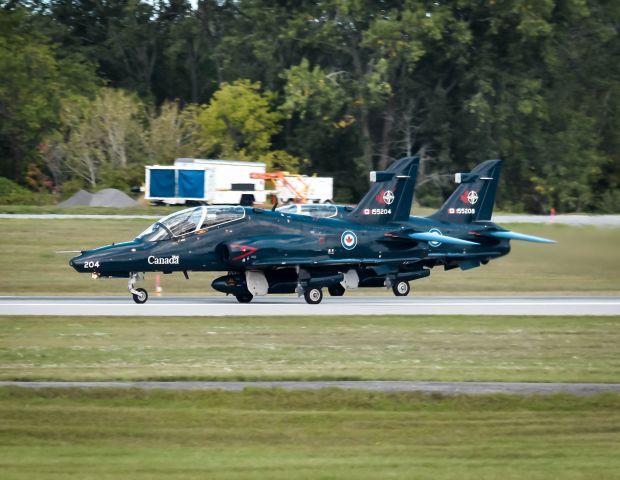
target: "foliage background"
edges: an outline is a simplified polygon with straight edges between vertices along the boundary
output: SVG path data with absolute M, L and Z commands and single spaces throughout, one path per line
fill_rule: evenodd
M 424 204 L 437 204 L 452 188 L 445 173 L 468 169 L 488 157 L 505 159 L 499 207 L 517 211 L 617 211 L 620 200 L 620 4 L 612 0 L 461 0 L 449 1 L 397 0 L 199 0 L 193 5 L 186 0 L 0 1 L 0 174 L 36 191 L 71 192 L 81 187 L 113 186 L 126 189 L 142 180 L 143 164 L 170 163 L 177 156 L 261 159 L 279 168 L 335 177 L 337 200 L 356 201 L 366 188 L 366 171 L 383 168 L 400 156 L 419 153 L 423 159 L 417 196 Z

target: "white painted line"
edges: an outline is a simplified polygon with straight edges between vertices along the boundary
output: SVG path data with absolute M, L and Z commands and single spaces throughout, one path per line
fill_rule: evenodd
M 189 297 L 185 303 L 179 297 L 170 299 L 170 304 L 164 299 L 156 299 L 144 305 L 137 305 L 128 297 L 108 297 L 110 302 L 94 297 L 60 297 L 56 303 L 52 297 L 7 297 L 0 300 L 0 315 L 113 316 L 312 316 L 338 315 L 377 316 L 396 315 L 561 315 L 567 316 L 582 315 L 605 315 L 620 316 L 620 298 L 616 297 L 546 297 L 482 298 L 478 297 L 462 298 L 458 297 L 401 299 L 352 297 L 340 300 L 328 299 L 320 305 L 309 305 L 301 300 L 290 298 L 257 299 L 253 304 L 238 304 L 232 300 L 218 297 L 195 298 Z
M 0 307 L 6 306 L 17 307 L 23 306 L 52 307 L 58 306 L 67 307 L 126 307 L 143 309 L 148 308 L 191 307 L 202 307 L 206 306 L 220 308 L 264 308 L 283 307 L 306 306 L 306 303 L 256 303 L 245 305 L 238 305 L 234 303 L 155 303 L 148 305 L 136 305 L 130 300 L 126 303 L 40 303 L 36 302 L 10 303 L 1 303 Z M 455 307 L 468 306 L 582 306 L 620 306 L 620 302 L 491 302 L 435 303 L 422 302 L 418 303 L 353 303 L 315 305 L 308 307 L 316 309 L 327 308 L 345 308 L 361 306 L 382 307 L 407 307 L 430 306 Z

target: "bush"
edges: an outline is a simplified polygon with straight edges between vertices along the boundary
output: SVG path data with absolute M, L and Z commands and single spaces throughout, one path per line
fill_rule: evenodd
M 33 192 L 4 177 L 0 177 L 0 205 L 40 205 L 54 203 L 55 199 L 53 195 Z

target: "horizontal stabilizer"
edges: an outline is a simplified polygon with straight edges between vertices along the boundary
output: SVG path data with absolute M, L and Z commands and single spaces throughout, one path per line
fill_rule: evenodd
M 441 235 L 437 233 L 427 232 L 422 233 L 414 233 L 407 235 L 412 239 L 421 241 L 430 242 L 436 242 L 455 245 L 479 245 L 478 243 L 449 236 Z
M 534 236 L 522 234 L 516 232 L 508 231 L 493 231 L 491 232 L 485 232 L 484 235 L 502 239 L 517 240 L 532 242 L 541 243 L 556 243 L 555 240 L 548 239 L 541 237 Z

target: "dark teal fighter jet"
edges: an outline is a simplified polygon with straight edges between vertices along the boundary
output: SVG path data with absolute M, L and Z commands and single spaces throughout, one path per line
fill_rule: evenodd
M 324 288 L 333 296 L 342 296 L 346 290 L 361 287 L 388 287 L 399 297 L 409 294 L 411 281 L 427 277 L 433 267 L 472 269 L 510 252 L 510 239 L 549 243 L 553 241 L 508 231 L 490 221 L 501 167 L 501 160 L 490 160 L 482 163 L 470 172 L 455 175 L 459 186 L 438 211 L 429 217 L 414 217 L 410 215 L 419 161 L 416 156 L 398 160 L 386 171 L 371 172 L 372 187 L 356 207 L 326 206 L 310 210 L 305 214 L 237 206 L 200 206 L 179 211 L 161 219 L 131 241 L 89 250 L 71 259 L 70 264 L 77 272 L 89 272 L 94 277 L 120 277 L 128 279 L 128 288 L 136 303 L 145 303 L 148 298 L 147 291 L 134 285 L 148 272 L 182 272 L 215 271 L 226 272 L 212 283 L 213 289 L 235 296 L 240 303 L 250 302 L 254 297 L 274 293 L 298 293 L 310 304 L 321 303 Z

